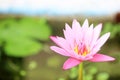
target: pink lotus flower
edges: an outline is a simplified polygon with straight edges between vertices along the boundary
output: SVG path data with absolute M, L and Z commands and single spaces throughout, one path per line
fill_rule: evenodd
M 81 27 L 79 23 L 77 20 L 73 20 L 72 27 L 72 29 L 67 23 L 65 26 L 65 30 L 63 30 L 65 38 L 56 36 L 57 37 L 53 36 L 52 36 L 49 38 L 59 46 L 51 46 L 50 48 L 54 51 L 64 56 L 68 56 L 69 57 L 65 62 L 63 66 L 63 69 L 68 69 L 73 67 L 79 64 L 84 61 L 88 61 L 86 60 L 93 62 L 111 61 L 115 60 L 115 59 L 111 57 L 106 55 L 100 54 L 98 52 L 103 44 L 106 42 L 110 35 L 110 33 L 109 32 L 100 37 L 99 38 L 102 26 L 102 24 L 97 25 L 94 29 L 93 26 L 93 24 L 89 26 L 88 20 L 86 19 Z

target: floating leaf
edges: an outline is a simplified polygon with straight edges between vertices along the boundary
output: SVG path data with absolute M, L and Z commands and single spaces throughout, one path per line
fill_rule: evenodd
M 27 40 L 27 38 L 25 41 L 25 38 L 22 42 L 22 40 L 18 40 L 11 42 L 10 40 L 5 46 L 5 50 L 7 55 L 17 57 L 23 57 L 31 55 L 39 53 L 37 52 L 42 49 L 42 44 L 39 43 L 31 40 Z
M 51 33 L 50 27 L 46 24 L 46 20 L 44 19 L 38 19 L 28 18 L 24 18 L 17 21 L 14 19 L 9 19 L 1 20 L 0 23 L 0 45 L 2 46 L 4 45 L 4 49 L 6 54 L 10 56 L 19 57 L 23 57 L 31 55 L 38 53 L 38 51 L 42 50 L 42 46 L 43 44 L 39 41 L 44 41 L 49 39 L 49 36 Z M 5 44 L 1 44 L 4 42 Z

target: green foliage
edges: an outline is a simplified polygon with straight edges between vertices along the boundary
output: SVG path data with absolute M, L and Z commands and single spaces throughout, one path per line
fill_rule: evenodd
M 23 57 L 35 54 L 39 51 L 43 49 L 42 48 L 43 44 L 41 43 L 49 39 L 49 36 L 51 32 L 50 27 L 46 24 L 46 20 L 44 18 L 38 19 L 28 18 L 24 18 L 19 20 L 11 19 L 12 18 L 8 19 L 0 20 L 0 46 L 5 47 L 3 48 L 5 52 L 5 54 L 7 54 L 9 56 L 19 57 Z M 42 42 L 40 42 L 41 40 Z
M 78 74 L 78 70 L 77 67 L 75 67 L 70 70 L 70 74 L 69 75 L 70 79 L 74 79 L 78 76 L 77 72 Z
M 97 75 L 97 80 L 108 80 L 109 78 L 109 74 L 104 72 L 100 73 Z
M 54 57 L 49 57 L 47 60 L 47 65 L 50 67 L 54 68 L 58 68 L 58 66 L 59 66 L 61 62 L 58 56 L 52 56 Z
M 21 70 L 20 73 L 21 76 L 26 76 L 26 74 L 27 74 L 25 70 Z
M 97 68 L 93 66 L 91 67 L 90 65 L 88 72 L 89 74 L 94 75 L 98 72 Z
M 105 23 L 103 27 L 102 34 L 107 33 L 105 32 L 110 32 L 111 34 L 110 38 L 114 38 L 118 33 L 120 36 L 120 24 L 114 24 L 110 22 L 106 22 L 108 23 Z
M 37 62 L 35 61 L 31 61 L 29 64 L 28 68 L 31 70 L 36 68 L 37 66 Z
M 98 71 L 98 69 L 94 66 L 90 66 L 86 68 L 88 69 L 84 70 L 86 71 L 84 76 L 85 80 L 94 80 L 95 75 Z
M 96 66 L 89 66 L 84 76 L 85 80 L 108 80 L 109 76 L 110 75 L 106 72 L 99 72 Z
M 84 80 L 108 80 L 110 76 L 109 77 L 109 73 L 105 72 L 102 72 L 101 70 L 101 73 L 95 65 L 90 65 L 92 66 L 88 66 L 86 69 L 85 68 L 83 73 L 84 75 L 83 76 Z M 69 75 L 67 79 L 63 78 L 61 79 L 66 80 L 77 80 L 78 74 L 78 67 L 75 67 L 71 69 L 69 73 Z M 61 78 L 57 79 L 59 80 Z
M 64 78 L 60 78 L 57 80 L 66 80 Z

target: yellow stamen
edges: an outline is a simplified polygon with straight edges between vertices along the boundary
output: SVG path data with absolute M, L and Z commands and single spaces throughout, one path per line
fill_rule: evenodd
M 74 49 L 74 52 L 83 56 L 85 56 L 90 52 L 89 47 L 85 46 L 83 46 L 83 47 L 79 49 L 78 45 L 76 45 Z
M 82 55 L 84 56 L 88 55 L 87 54 L 86 50 L 85 53 L 84 51 Z
M 78 51 L 78 46 L 75 46 L 74 51 L 76 51 L 74 52 L 78 54 L 79 50 Z

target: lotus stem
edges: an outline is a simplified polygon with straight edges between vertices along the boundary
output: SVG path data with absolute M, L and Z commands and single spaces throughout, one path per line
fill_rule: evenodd
M 79 64 L 78 75 L 78 80 L 83 80 L 83 63 L 81 63 Z

